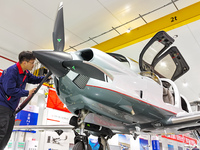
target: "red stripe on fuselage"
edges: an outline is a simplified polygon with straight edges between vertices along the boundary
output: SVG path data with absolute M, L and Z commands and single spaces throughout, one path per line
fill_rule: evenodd
M 149 103 L 137 98 L 135 98 L 131 96 L 117 91 L 110 89 L 102 87 L 91 85 L 85 85 L 87 86 L 99 88 L 111 91 L 124 95 L 137 100 L 147 104 L 158 108 L 163 110 L 167 111 L 176 115 L 177 113 L 171 111 L 160 107 Z
M 47 118 L 47 120 L 52 121 L 59 122 L 61 121 L 57 120 Z

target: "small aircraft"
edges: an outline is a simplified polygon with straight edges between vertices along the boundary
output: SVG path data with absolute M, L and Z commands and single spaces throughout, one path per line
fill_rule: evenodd
M 179 92 L 177 87 L 173 81 L 179 78 L 190 69 L 177 47 L 174 46 L 170 47 L 175 40 L 163 31 L 158 32 L 146 45 L 142 51 L 139 58 L 139 64 L 128 58 L 119 54 L 113 53 L 105 53 L 99 50 L 92 48 L 88 48 L 73 52 L 63 52 L 65 42 L 64 37 L 63 4 L 61 3 L 59 7 L 54 27 L 53 36 L 54 51 L 48 50 L 33 51 L 36 57 L 49 71 L 45 78 L 37 88 L 36 92 L 47 78 L 52 74 L 54 75 L 55 88 L 60 99 L 75 116 L 71 118 L 70 123 L 75 129 L 80 128 L 80 133 L 75 131 L 74 150 L 90 150 L 91 148 L 88 144 L 88 135 L 92 134 L 99 137 L 101 150 L 109 149 L 107 140 L 117 133 L 128 134 L 132 134 L 135 138 L 140 134 L 179 134 L 184 132 L 193 131 L 195 135 L 200 136 L 199 132 L 200 122 L 200 112 L 192 112 L 188 101 Z M 15 112 L 19 112 L 32 97 L 34 94 L 27 98 L 26 102 Z

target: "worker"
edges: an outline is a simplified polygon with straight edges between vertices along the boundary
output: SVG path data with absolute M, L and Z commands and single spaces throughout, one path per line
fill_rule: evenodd
M 199 147 L 198 149 L 196 145 L 192 150 L 199 150 Z
M 30 90 L 25 90 L 26 83 L 28 83 L 37 84 L 41 82 L 44 77 L 37 77 L 30 73 L 30 70 L 32 70 L 34 66 L 35 57 L 32 52 L 28 51 L 23 51 L 19 54 L 18 58 L 19 60 L 20 61 L 15 64 L 4 70 L 1 77 L 0 78 L 0 150 L 3 150 L 7 144 L 10 138 L 15 122 L 15 111 L 19 103 L 21 97 L 25 97 L 29 95 L 33 94 L 36 89 L 37 88 L 34 88 Z

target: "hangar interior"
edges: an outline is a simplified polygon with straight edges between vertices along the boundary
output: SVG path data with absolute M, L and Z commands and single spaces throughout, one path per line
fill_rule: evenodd
M 198 111 L 198 107 L 200 98 L 200 80 L 199 76 L 200 52 L 200 11 L 200 2 L 197 0 L 150 0 L 152 1 L 137 0 L 133 1 L 129 0 L 120 1 L 122 0 L 89 0 L 85 1 L 77 0 L 68 0 L 63 1 L 65 42 L 64 52 L 78 51 L 82 49 L 92 47 L 107 53 L 118 53 L 139 62 L 139 57 L 140 53 L 151 37 L 160 31 L 165 31 L 175 40 L 173 44 L 178 48 L 190 68 L 188 72 L 175 81 L 179 91 L 191 104 L 194 112 Z M 18 54 L 23 50 L 35 51 L 44 49 L 53 50 L 52 35 L 56 15 L 60 0 L 55 0 L 50 2 L 46 0 L 35 1 L 31 0 L 7 0 L 5 1 L 0 1 L 0 53 L 0 69 L 2 71 L 18 61 Z M 34 148 L 38 150 L 47 149 L 72 149 L 74 134 L 70 129 L 63 129 L 64 133 L 60 135 L 51 129 L 35 130 L 27 132 L 21 129 L 16 129 L 13 133 L 6 149 L 22 149 L 27 150 Z M 140 135 L 135 141 L 130 134 L 125 136 L 116 135 L 111 138 L 109 142 L 113 149 L 142 149 L 153 149 L 152 140 L 159 140 L 160 149 L 181 149 L 185 150 L 190 149 L 195 145 L 200 146 L 198 141 L 188 133 L 187 135 L 180 135 L 178 139 L 187 139 L 192 143 L 187 143 L 176 139 L 178 138 L 172 135 L 164 137 L 148 135 Z M 26 111 L 36 112 L 38 114 L 37 119 L 37 125 L 57 125 L 68 124 L 70 117 L 73 115 L 65 110 L 66 106 L 63 105 L 63 110 L 57 110 L 47 106 L 47 102 L 50 98 L 49 89 L 55 96 L 55 89 L 44 85 L 34 97 L 26 108 Z M 40 63 L 38 61 L 32 73 L 40 67 Z M 90 137 L 94 143 L 98 141 L 96 137 Z M 28 84 L 27 89 L 36 87 Z M 26 119 L 25 125 L 29 125 Z M 122 144 L 120 145 L 120 139 Z

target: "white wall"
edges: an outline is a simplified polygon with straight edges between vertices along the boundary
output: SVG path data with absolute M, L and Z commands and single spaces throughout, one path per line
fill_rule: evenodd
M 12 53 L 8 51 L 7 51 L 0 47 L 0 63 L 1 61 L 0 65 L 0 69 L 4 70 L 5 69 L 14 64 L 14 62 L 12 62 L 6 59 L 5 59 L 1 57 L 5 57 L 16 62 L 18 61 L 18 55 Z

